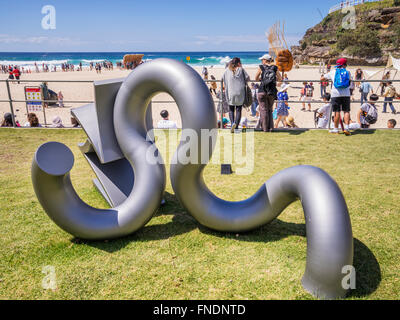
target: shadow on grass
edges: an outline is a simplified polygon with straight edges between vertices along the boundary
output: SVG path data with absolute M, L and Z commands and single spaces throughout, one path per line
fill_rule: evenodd
M 381 281 L 381 271 L 380 266 L 376 258 L 370 249 L 358 239 L 354 238 L 354 252 L 353 265 L 356 271 L 356 289 L 349 292 L 348 297 L 352 297 L 356 298 L 366 296 L 372 294 L 378 287 Z M 290 236 L 297 236 L 306 237 L 306 228 L 305 224 L 298 224 L 285 222 L 275 218 L 271 223 L 251 232 L 243 233 L 242 232 L 238 238 L 235 234 L 229 234 L 217 232 L 202 226 L 199 226 L 200 231 L 204 233 L 229 239 L 235 239 L 239 241 L 258 242 L 266 242 L 279 241 Z
M 374 129 L 365 129 L 361 130 L 356 130 L 352 132 L 352 135 L 360 135 L 358 134 L 366 135 L 375 134 L 376 130 Z
M 290 236 L 297 236 L 306 237 L 306 228 L 305 224 L 288 223 L 278 219 L 251 232 L 243 233 L 238 237 L 233 233 L 224 233 L 212 230 L 201 225 L 184 210 L 174 195 L 166 193 L 165 198 L 167 202 L 166 206 L 161 207 L 155 216 L 168 215 L 174 215 L 172 221 L 165 224 L 155 225 L 149 225 L 144 227 L 132 235 L 119 239 L 108 241 L 86 241 L 74 238 L 72 242 L 81 243 L 111 253 L 121 250 L 131 242 L 141 242 L 163 240 L 176 236 L 187 233 L 197 228 L 203 233 L 227 239 L 234 239 L 238 241 L 257 242 L 270 242 L 279 241 Z M 353 262 L 356 272 L 356 289 L 349 293 L 349 297 L 361 297 L 369 295 L 377 289 L 381 281 L 381 272 L 379 264 L 373 253 L 359 240 L 354 238 L 354 257 Z
M 272 132 L 277 133 L 289 133 L 291 135 L 300 135 L 309 131 L 309 129 L 297 128 L 288 129 L 286 128 L 276 128 L 272 130 L 274 131 Z
M 106 241 L 96 241 L 84 240 L 77 238 L 72 238 L 71 241 L 77 244 L 84 244 L 103 251 L 111 253 L 121 250 L 132 242 L 142 242 L 160 240 L 164 240 L 178 235 L 187 233 L 197 228 L 198 226 L 196 220 L 186 213 L 175 196 L 169 193 L 165 193 L 164 196 L 166 204 L 160 207 L 154 217 L 165 215 L 174 215 L 173 221 L 165 224 L 155 225 L 147 225 L 131 235 L 118 239 Z

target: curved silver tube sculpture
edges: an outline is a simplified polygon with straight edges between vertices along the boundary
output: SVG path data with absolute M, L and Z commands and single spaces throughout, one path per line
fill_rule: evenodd
M 69 174 L 74 162 L 73 154 L 65 145 L 55 142 L 46 143 L 37 149 L 32 166 L 32 179 L 35 191 L 42 206 L 51 219 L 64 230 L 78 237 L 88 239 L 107 239 L 125 236 L 138 230 L 148 222 L 159 206 L 165 187 L 165 168 L 159 154 L 157 164 L 147 162 L 145 155 L 151 144 L 146 138 L 147 133 L 145 120 L 147 107 L 153 96 L 160 92 L 167 92 L 176 100 L 182 119 L 183 129 L 190 128 L 197 133 L 198 141 L 181 141 L 174 157 L 179 160 L 179 154 L 188 151 L 187 144 L 195 143 L 202 149 L 200 129 L 216 129 L 216 117 L 214 103 L 207 87 L 199 75 L 190 67 L 182 63 L 167 59 L 159 59 L 141 65 L 130 74 L 119 89 L 114 106 L 114 127 L 116 138 L 123 154 L 132 166 L 135 176 L 135 182 L 128 198 L 120 205 L 108 210 L 95 209 L 83 202 L 76 193 L 72 185 Z M 174 192 L 188 212 L 203 225 L 212 229 L 228 232 L 241 232 L 254 229 L 272 221 L 289 205 L 298 199 L 302 202 L 306 222 L 307 242 L 307 255 L 306 270 L 302 280 L 304 288 L 317 297 L 333 299 L 345 296 L 346 291 L 342 286 L 342 268 L 353 263 L 353 239 L 350 219 L 344 198 L 335 181 L 321 169 L 309 166 L 299 166 L 283 170 L 271 178 L 250 199 L 239 202 L 229 202 L 219 199 L 207 188 L 202 175 L 205 165 L 200 160 L 204 151 L 211 158 L 213 146 L 198 151 L 198 164 L 171 164 L 171 179 Z

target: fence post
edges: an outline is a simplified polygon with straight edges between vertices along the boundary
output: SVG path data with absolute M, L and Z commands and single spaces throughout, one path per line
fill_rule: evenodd
M 12 102 L 12 98 L 9 84 L 9 79 L 6 79 L 6 83 L 8 95 L 10 107 L 11 112 L 12 116 L 13 127 L 15 128 L 16 127 L 15 116 Z
M 220 111 L 221 125 L 221 129 L 224 129 L 223 124 L 223 113 L 224 115 L 223 106 L 223 81 L 221 78 L 221 82 L 220 87 L 221 85 L 220 92 L 220 96 L 219 100 L 220 106 Z

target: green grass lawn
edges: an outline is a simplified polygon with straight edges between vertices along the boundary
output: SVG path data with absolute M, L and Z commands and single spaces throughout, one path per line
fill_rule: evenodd
M 166 197 L 168 202 L 143 229 L 128 237 L 112 241 L 89 242 L 76 239 L 56 226 L 43 211 L 34 194 L 30 178 L 31 160 L 38 146 L 47 141 L 61 141 L 71 148 L 75 156 L 75 164 L 71 174 L 72 181 L 79 195 L 90 205 L 105 208 L 107 204 L 93 187 L 91 180 L 94 176 L 76 144 L 85 140 L 85 134 L 79 130 L 26 130 L 2 129 L 0 133 L 0 299 L 314 299 L 302 287 L 300 281 L 305 269 L 306 255 L 306 243 L 304 217 L 300 203 L 296 202 L 284 211 L 277 220 L 252 232 L 238 235 L 215 232 L 199 225 L 177 202 L 168 179 Z M 266 134 L 255 133 L 255 170 L 251 176 L 220 176 L 220 166 L 210 164 L 205 171 L 205 179 L 212 191 L 226 200 L 242 200 L 254 194 L 267 179 L 284 168 L 301 164 L 318 166 L 325 170 L 337 181 L 345 196 L 351 217 L 355 248 L 355 266 L 357 273 L 357 289 L 351 292 L 348 299 L 400 299 L 400 217 L 399 213 L 400 193 L 400 131 L 377 131 L 370 134 L 357 134 L 350 137 L 328 135 L 327 131 L 313 131 L 299 134 L 281 133 Z M 44 266 L 53 266 L 56 272 L 57 290 L 44 290 L 41 285 L 45 275 L 42 271 Z

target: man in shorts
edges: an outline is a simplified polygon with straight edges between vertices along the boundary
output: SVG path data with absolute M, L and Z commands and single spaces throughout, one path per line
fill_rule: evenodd
M 332 81 L 334 84 L 331 91 L 331 100 L 332 110 L 334 114 L 334 129 L 329 132 L 332 133 L 339 133 L 339 127 L 340 113 L 344 111 L 344 132 L 346 136 L 350 135 L 349 129 L 350 119 L 350 110 L 351 98 L 350 86 L 352 79 L 350 72 L 346 70 L 347 64 L 347 59 L 343 58 L 337 60 L 336 68 L 329 73 L 323 76 L 322 80 L 328 81 Z M 335 82 L 336 72 L 342 72 L 347 71 L 349 80 L 348 87 L 336 87 Z

